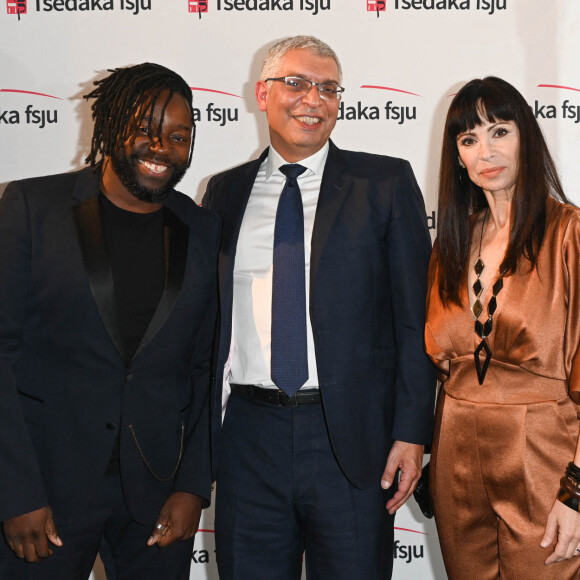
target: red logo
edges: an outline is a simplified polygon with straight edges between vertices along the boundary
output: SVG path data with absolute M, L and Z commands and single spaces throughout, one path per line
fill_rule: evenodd
M 21 14 L 27 14 L 27 0 L 7 0 L 7 14 L 12 15 L 18 15 L 19 20 Z
M 385 11 L 386 9 L 386 1 L 384 0 L 367 0 L 367 11 L 373 12 L 377 12 Z
M 208 11 L 208 0 L 188 0 L 188 9 L 189 13 L 200 13 L 200 14 Z

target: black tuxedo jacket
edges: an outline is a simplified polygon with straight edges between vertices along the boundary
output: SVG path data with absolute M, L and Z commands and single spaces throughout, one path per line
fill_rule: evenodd
M 311 246 L 309 298 L 319 382 L 327 425 L 334 452 L 343 471 L 353 485 L 362 488 L 378 485 L 394 439 L 426 445 L 431 441 L 435 387 L 434 371 L 424 352 L 423 343 L 427 271 L 431 245 L 427 227 L 424 202 L 408 161 L 388 157 L 340 150 L 331 142 L 323 176 L 316 212 Z M 221 315 L 212 417 L 212 443 L 215 477 L 219 464 L 220 415 L 224 366 L 230 350 L 232 319 L 233 272 L 238 237 L 243 216 L 259 168 L 267 153 L 267 149 L 260 158 L 215 176 L 209 183 L 203 204 L 218 213 L 223 221 L 219 260 Z
M 120 436 L 120 469 L 126 501 L 135 521 L 153 523 L 165 499 L 173 490 L 194 493 L 209 501 L 211 480 L 209 454 L 209 386 L 211 351 L 217 305 L 217 256 L 220 220 L 181 193 L 172 192 L 165 202 L 166 281 L 162 296 L 135 356 L 127 361 L 117 325 L 112 273 L 102 230 L 98 198 L 100 176 L 87 169 L 78 172 L 25 180 L 8 185 L 0 205 L 0 521 L 51 504 L 57 524 L 79 516 L 106 472 L 113 448 Z

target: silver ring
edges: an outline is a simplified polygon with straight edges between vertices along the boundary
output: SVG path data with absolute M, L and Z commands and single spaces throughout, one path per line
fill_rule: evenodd
M 163 524 L 157 523 L 155 526 L 155 527 L 157 530 L 161 530 L 164 529 L 165 526 Z

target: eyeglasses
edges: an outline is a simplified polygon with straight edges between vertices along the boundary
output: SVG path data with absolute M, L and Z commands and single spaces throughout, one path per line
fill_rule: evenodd
M 315 86 L 318 90 L 320 98 L 329 101 L 335 101 L 341 98 L 342 93 L 345 91 L 345 88 L 340 86 L 336 83 L 330 82 L 317 83 L 301 77 L 287 76 L 288 77 L 268 78 L 264 82 L 273 81 L 283 82 L 286 86 L 288 90 L 294 93 L 299 93 L 308 94 L 312 87 Z

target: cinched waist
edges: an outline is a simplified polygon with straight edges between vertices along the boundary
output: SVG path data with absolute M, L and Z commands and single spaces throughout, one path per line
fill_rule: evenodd
M 559 400 L 569 395 L 567 380 L 547 377 L 533 373 L 521 367 L 492 359 L 483 384 L 479 384 L 474 363 L 473 356 L 464 356 L 450 360 L 450 374 L 444 384 L 445 392 L 457 399 L 475 402 L 505 404 L 527 404 L 550 400 Z

